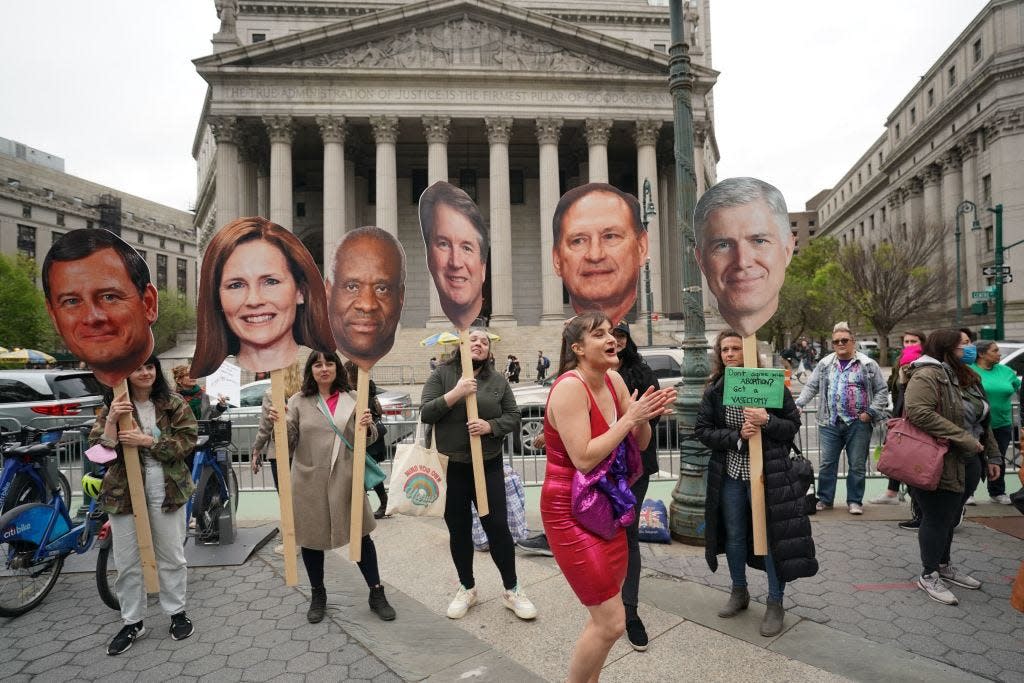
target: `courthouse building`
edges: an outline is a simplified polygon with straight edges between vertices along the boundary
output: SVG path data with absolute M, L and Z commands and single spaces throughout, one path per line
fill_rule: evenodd
M 1003 204 L 1004 247 L 1024 238 L 1024 6 L 1024 0 L 993 0 L 986 5 L 895 108 L 886 121 L 884 133 L 825 196 L 818 209 L 819 234 L 835 237 L 841 245 L 882 240 L 889 230 L 901 231 L 921 224 L 946 236 L 939 257 L 952 266 L 948 301 L 906 322 L 928 329 L 952 325 L 955 315 L 956 215 L 963 200 L 975 202 L 980 230 L 971 230 L 975 214 L 962 215 L 960 246 L 963 308 L 969 309 L 972 291 L 983 291 L 994 283 L 994 277 L 984 275 L 983 269 L 993 264 L 995 256 L 994 214 L 985 209 Z M 1024 338 L 1024 244 L 1004 253 L 1016 277 L 1004 287 L 1007 338 Z M 991 304 L 987 316 L 978 318 L 965 309 L 963 323 L 975 328 L 993 321 Z
M 195 303 L 197 279 L 196 237 L 191 214 L 65 173 L 63 159 L 16 141 L 0 138 L 0 252 L 8 256 L 19 255 L 33 259 L 40 266 L 53 241 L 70 230 L 81 228 L 106 228 L 117 233 L 147 260 L 154 284 L 159 288 L 185 295 L 189 302 Z
M 446 324 L 427 271 L 416 206 L 420 192 L 441 178 L 465 189 L 479 205 L 491 236 L 484 312 L 494 327 L 560 325 L 570 307 L 551 265 L 551 217 L 560 194 L 573 186 L 602 180 L 634 194 L 650 179 L 656 213 L 649 222 L 653 309 L 666 315 L 681 311 L 681 237 L 674 228 L 673 106 L 668 87 L 669 8 L 666 1 L 646 0 L 422 0 L 415 2 L 380 0 L 223 0 L 217 4 L 222 27 L 213 38 L 213 54 L 194 60 L 209 87 L 192 150 L 199 169 L 195 223 L 202 246 L 216 229 L 238 216 L 260 214 L 295 231 L 319 263 L 347 229 L 373 223 L 397 235 L 405 247 L 410 271 L 402 323 L 411 328 Z M 686 7 L 686 32 L 693 61 L 694 163 L 699 193 L 715 182 L 717 158 L 711 91 L 717 75 L 711 68 L 709 0 L 691 0 Z

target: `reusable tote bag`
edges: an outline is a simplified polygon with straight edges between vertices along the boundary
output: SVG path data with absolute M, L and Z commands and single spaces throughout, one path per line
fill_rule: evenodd
M 446 469 L 449 458 L 436 450 L 436 442 L 432 437 L 432 444 L 429 448 L 418 443 L 399 445 L 394 458 L 388 496 L 387 514 L 391 515 L 396 513 L 412 516 L 442 517 L 444 513 L 446 501 Z

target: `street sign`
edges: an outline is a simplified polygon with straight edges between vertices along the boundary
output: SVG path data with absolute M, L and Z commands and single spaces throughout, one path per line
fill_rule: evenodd
M 1008 275 L 1012 272 L 1010 266 L 1003 265 L 1001 266 L 989 266 L 983 267 L 983 275 L 987 276 L 1000 275 Z
M 1013 282 L 1013 275 L 1011 274 L 1005 274 L 1003 275 L 1002 276 L 1002 283 L 1005 284 Z
M 993 293 L 987 290 L 983 290 L 979 291 L 971 291 L 971 299 L 974 301 L 990 301 L 993 297 Z

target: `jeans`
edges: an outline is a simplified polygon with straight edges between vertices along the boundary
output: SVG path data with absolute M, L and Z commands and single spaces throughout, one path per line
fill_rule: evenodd
M 185 534 L 184 505 L 173 512 L 165 512 L 161 509 L 165 495 L 164 467 L 146 461 L 144 483 L 153 545 L 156 558 L 160 591 L 159 598 L 161 608 L 165 614 L 172 615 L 183 611 L 185 607 L 187 580 L 187 565 L 183 547 Z M 113 587 L 120 604 L 122 621 L 127 625 L 143 621 L 147 602 L 133 514 L 110 514 L 109 519 L 112 533 L 114 566 L 119 570 Z
M 633 523 L 626 528 L 628 555 L 627 573 L 621 591 L 622 600 L 628 615 L 631 608 L 634 613 L 638 605 L 638 594 L 640 575 L 642 566 L 638 535 L 640 518 L 640 512 L 649 484 L 649 475 L 644 474 L 632 485 L 631 489 L 636 498 L 636 513 Z
M 1002 459 L 999 464 L 999 476 L 994 480 L 990 480 L 986 483 L 990 497 L 1006 494 L 1005 476 L 1006 458 L 1006 453 L 1012 437 L 1012 426 L 1005 426 L 992 429 L 997 445 L 997 446 Z M 987 461 L 982 454 L 981 459 L 982 468 L 981 469 L 982 476 L 987 479 Z
M 725 548 L 731 580 L 734 587 L 746 587 L 746 565 L 748 549 L 747 533 L 751 522 L 751 489 L 749 481 L 736 480 L 726 475 L 722 481 L 721 500 L 721 518 L 726 534 Z M 765 562 L 768 584 L 768 599 L 774 602 L 782 602 L 786 582 L 778 580 L 770 547 Z
M 819 425 L 820 451 L 820 470 L 817 491 L 819 499 L 827 505 L 832 505 L 835 497 L 839 457 L 845 447 L 848 466 L 846 503 L 863 504 L 866 476 L 866 464 L 872 431 L 872 423 L 858 420 L 848 424 L 840 422 L 835 425 Z
M 960 519 L 964 505 L 968 497 L 973 494 L 979 482 L 981 474 L 980 459 L 971 456 L 965 466 L 965 490 L 961 492 L 938 489 L 934 491 L 915 490 L 915 497 L 920 506 L 922 514 L 919 532 L 919 546 L 923 570 L 922 574 L 929 574 L 938 570 L 939 566 L 950 563 L 951 542 L 953 538 L 954 530 Z

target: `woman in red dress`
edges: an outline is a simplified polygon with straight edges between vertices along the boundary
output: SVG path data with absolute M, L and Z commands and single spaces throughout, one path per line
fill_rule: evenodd
M 621 377 L 612 369 L 619 364 L 610 320 L 600 312 L 588 312 L 571 319 L 563 332 L 559 374 L 550 393 L 543 426 L 547 451 L 547 468 L 541 496 L 541 512 L 545 530 L 557 563 L 577 596 L 591 614 L 574 650 L 567 679 L 571 682 L 597 681 L 609 649 L 624 632 L 625 615 L 620 593 L 626 571 L 628 555 L 624 529 L 607 541 L 588 532 L 578 524 L 571 511 L 571 482 L 576 469 L 587 473 L 602 462 L 631 432 L 642 450 L 651 439 L 650 418 L 670 413 L 675 389 L 655 390 L 651 388 L 642 396 L 630 396 Z

